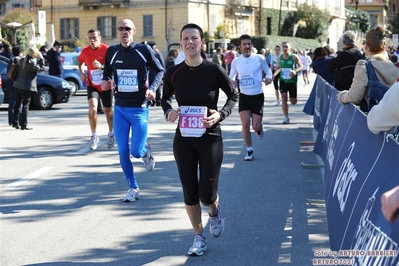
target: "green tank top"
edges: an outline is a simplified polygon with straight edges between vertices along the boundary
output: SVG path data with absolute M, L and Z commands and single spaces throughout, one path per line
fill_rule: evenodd
M 293 54 L 291 53 L 290 53 L 288 58 L 286 59 L 285 60 L 282 53 L 280 56 L 280 79 L 287 83 L 296 83 L 297 81 L 297 75 L 291 78 L 289 77 L 290 71 L 295 69 L 296 65 Z

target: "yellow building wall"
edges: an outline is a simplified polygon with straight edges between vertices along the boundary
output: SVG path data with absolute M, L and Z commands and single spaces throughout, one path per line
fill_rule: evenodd
M 383 23 L 382 15 L 385 14 L 384 8 L 382 7 L 362 7 L 361 9 L 364 11 L 368 12 L 372 11 L 375 12 L 373 13 L 378 12 L 378 14 L 372 14 L 373 16 L 377 16 L 377 19 L 378 23 Z

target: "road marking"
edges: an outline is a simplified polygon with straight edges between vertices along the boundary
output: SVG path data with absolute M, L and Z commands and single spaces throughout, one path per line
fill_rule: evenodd
M 9 188 L 17 187 L 29 181 L 30 180 L 35 178 L 49 171 L 55 167 L 45 167 L 41 169 L 26 176 L 20 179 L 19 180 L 12 183 L 7 186 Z

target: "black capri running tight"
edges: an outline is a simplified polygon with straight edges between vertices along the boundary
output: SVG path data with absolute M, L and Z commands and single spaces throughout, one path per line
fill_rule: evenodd
M 186 205 L 197 205 L 201 199 L 202 204 L 208 205 L 213 204 L 217 198 L 217 190 L 220 172 L 223 156 L 223 146 L 222 137 L 220 136 L 206 134 L 199 138 L 191 137 L 182 137 L 178 129 L 177 129 L 174 140 L 173 145 L 174 156 L 176 161 L 183 189 L 184 197 L 184 201 Z M 198 165 L 200 175 L 198 180 Z

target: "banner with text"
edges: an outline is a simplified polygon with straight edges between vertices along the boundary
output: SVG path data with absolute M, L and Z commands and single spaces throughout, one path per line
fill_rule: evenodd
M 340 255 L 352 258 L 356 265 L 398 265 L 399 261 L 399 220 L 392 224 L 387 221 L 382 214 L 380 197 L 383 193 L 399 184 L 399 143 L 387 134 L 383 133 L 376 135 L 370 132 L 368 128 L 365 114 L 352 104 L 342 106 L 337 100 L 337 90 L 333 88 L 329 90 L 325 89 L 321 92 L 329 95 L 318 95 L 315 102 L 320 101 L 319 107 L 320 115 L 316 118 L 320 123 L 318 129 L 318 134 L 314 150 L 323 160 L 325 164 L 325 193 L 330 245 L 331 250 L 338 251 Z M 327 88 L 318 83 L 316 90 L 316 95 L 320 88 Z

